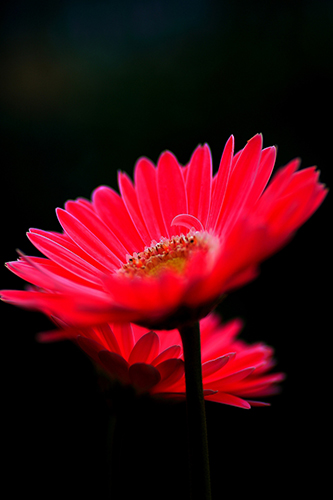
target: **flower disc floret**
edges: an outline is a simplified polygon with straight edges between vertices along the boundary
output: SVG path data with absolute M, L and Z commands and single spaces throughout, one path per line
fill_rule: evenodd
M 143 252 L 135 253 L 131 256 L 127 256 L 127 263 L 123 265 L 119 272 L 129 276 L 157 276 L 164 271 L 175 271 L 180 274 L 185 272 L 187 262 L 195 252 L 201 251 L 206 254 L 210 251 L 213 246 L 213 238 L 206 232 L 202 233 L 193 229 L 186 235 L 182 234 L 173 236 L 170 239 L 162 238 L 159 242 L 153 241 L 151 246 L 145 248 Z

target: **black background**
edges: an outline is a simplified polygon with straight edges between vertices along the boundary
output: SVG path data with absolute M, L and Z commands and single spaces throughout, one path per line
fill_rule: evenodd
M 321 180 L 330 187 L 332 175 L 332 92 L 333 76 L 332 51 L 333 7 L 330 1 L 241 1 L 175 0 L 73 1 L 46 2 L 13 0 L 1 6 L 1 78 L 0 97 L 2 154 L 1 199 L 2 218 L 1 261 L 16 260 L 16 247 L 30 255 L 35 252 L 25 235 L 29 227 L 60 230 L 53 210 L 69 199 L 89 195 L 98 184 L 115 186 L 118 168 L 131 174 L 137 157 L 145 154 L 155 162 L 162 150 L 169 149 L 185 164 L 198 143 L 209 143 L 216 169 L 225 143 L 232 132 L 235 136 L 237 151 L 257 132 L 263 132 L 265 146 L 278 145 L 277 167 L 300 155 L 303 167 L 316 164 L 321 171 Z M 185 406 L 122 398 L 123 411 L 115 434 L 112 484 L 110 493 L 107 437 L 110 410 L 100 390 L 97 374 L 89 360 L 71 343 L 38 345 L 35 334 L 51 326 L 42 315 L 2 304 L 3 416 L 5 471 L 13 493 L 47 499 L 51 494 L 79 497 L 131 498 L 142 493 L 148 498 L 183 498 L 186 485 L 186 457 Z M 328 471 L 324 456 L 331 437 L 328 421 L 330 393 L 331 293 L 331 195 L 284 249 L 263 264 L 259 279 L 229 296 L 219 309 L 224 318 L 239 316 L 246 322 L 242 337 L 251 342 L 261 340 L 276 348 L 277 369 L 288 374 L 281 394 L 271 399 L 272 407 L 247 411 L 211 403 L 207 403 L 213 498 L 239 497 L 254 491 L 258 498 L 287 491 L 300 496 L 305 492 L 321 497 Z M 4 268 L 1 272 L 1 288 L 23 288 L 21 281 Z

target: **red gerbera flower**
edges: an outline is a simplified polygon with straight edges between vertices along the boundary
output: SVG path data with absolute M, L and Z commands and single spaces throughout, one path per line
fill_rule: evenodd
M 79 332 L 69 330 L 43 334 L 40 340 L 47 341 L 71 337 L 112 379 L 134 387 L 138 393 L 148 393 L 157 397 L 177 399 L 186 399 L 186 392 L 182 341 L 178 330 L 155 332 L 134 324 L 125 323 L 121 324 L 106 324 L 87 328 Z M 275 394 L 278 390 L 277 384 L 285 377 L 282 373 L 269 373 L 274 364 L 272 348 L 262 343 L 250 345 L 236 338 L 242 326 L 242 322 L 238 318 L 222 325 L 217 315 L 211 314 L 200 321 L 203 389 L 205 399 L 244 408 L 268 405 L 260 401 L 253 401 L 253 398 L 263 397 Z
M 47 258 L 21 257 L 18 261 L 7 263 L 9 269 L 33 285 L 28 291 L 2 291 L 2 299 L 17 305 L 39 310 L 67 324 L 79 327 L 117 321 L 129 321 L 159 329 L 171 329 L 205 316 L 226 292 L 253 279 L 257 275 L 259 262 L 276 251 L 292 237 L 296 229 L 308 219 L 325 197 L 326 191 L 318 181 L 318 174 L 314 167 L 298 171 L 299 160 L 294 160 L 278 172 L 267 187 L 275 161 L 276 147 L 262 148 L 262 135 L 255 135 L 240 152 L 234 155 L 234 140 L 232 135 L 225 146 L 218 172 L 213 176 L 210 150 L 207 145 L 197 147 L 188 165 L 182 167 L 170 152 L 163 152 L 156 167 L 146 158 L 140 158 L 135 167 L 133 184 L 125 173 L 119 173 L 120 195 L 109 187 L 102 186 L 94 190 L 91 201 L 82 198 L 67 202 L 64 209 L 57 209 L 58 219 L 63 229 L 61 233 L 30 229 L 27 237 Z

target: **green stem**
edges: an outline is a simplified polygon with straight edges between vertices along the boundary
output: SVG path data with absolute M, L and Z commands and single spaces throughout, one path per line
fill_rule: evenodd
M 186 391 L 189 454 L 190 482 L 191 500 L 210 500 L 211 498 L 207 432 L 204 399 L 203 392 L 201 358 L 200 333 L 199 322 L 178 328 L 182 339 L 185 367 Z

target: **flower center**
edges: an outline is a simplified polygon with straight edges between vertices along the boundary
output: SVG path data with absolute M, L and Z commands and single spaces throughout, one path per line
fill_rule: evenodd
M 131 276 L 141 276 L 146 275 L 155 276 L 166 270 L 173 270 L 182 273 L 190 256 L 195 252 L 200 251 L 208 251 L 211 245 L 209 243 L 209 235 L 205 232 L 201 232 L 191 229 L 187 235 L 182 235 L 173 236 L 169 239 L 161 238 L 160 242 L 152 241 L 151 247 L 146 247 L 144 251 L 132 255 L 127 257 L 127 262 L 118 272 Z

